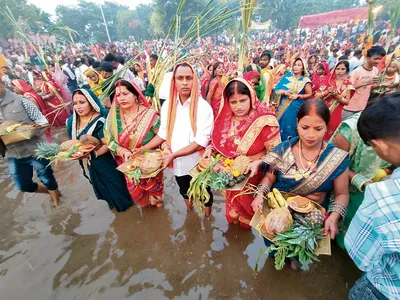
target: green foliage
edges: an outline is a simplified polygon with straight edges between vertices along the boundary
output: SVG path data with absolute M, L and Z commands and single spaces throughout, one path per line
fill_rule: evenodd
M 152 35 L 156 37 L 160 37 L 165 36 L 167 28 L 162 24 L 165 24 L 166 22 L 166 16 L 164 13 L 156 11 L 154 11 L 151 16 L 150 23 L 149 33 Z
M 44 12 L 34 5 L 28 4 L 26 0 L 0 0 L 0 8 L 3 12 L 7 5 L 17 20 L 19 19 L 26 23 L 32 32 L 37 33 L 46 32 L 52 26 L 52 22 L 49 14 Z M 1 17 L 0 20 L 0 36 L 6 38 L 14 38 L 14 28 L 5 18 Z
M 79 32 L 81 41 L 95 40 L 100 41 L 108 40 L 102 17 L 100 7 L 92 2 L 80 0 L 76 6 L 67 5 L 69 6 L 60 5 L 56 7 L 57 24 L 60 26 L 67 26 L 70 28 Z M 102 7 L 108 27 L 111 39 L 116 41 L 117 37 L 118 12 L 128 10 L 128 6 L 121 5 L 111 2 L 106 1 Z

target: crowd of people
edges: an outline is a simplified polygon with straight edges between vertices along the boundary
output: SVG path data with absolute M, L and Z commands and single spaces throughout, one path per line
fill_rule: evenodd
M 179 63 L 165 73 L 161 85 L 155 88 L 148 78 L 157 67 L 158 61 L 173 50 L 173 42 L 145 41 L 142 46 L 146 50 L 143 55 L 136 40 L 111 44 L 67 45 L 62 51 L 46 52 L 40 57 L 39 47 L 27 49 L 26 56 L 16 43 L 3 50 L 0 62 L 3 74 L 0 81 L 0 103 L 1 119 L 26 124 L 51 124 L 50 130 L 27 141 L 0 147 L 8 160 L 9 172 L 20 191 L 50 194 L 56 207 L 60 203 L 60 194 L 56 179 L 46 160 L 33 156 L 38 142 L 52 139 L 51 130 L 66 127 L 71 140 L 90 134 L 102 144 L 79 162 L 88 166 L 89 174 L 83 173 L 89 179 L 97 198 L 106 201 L 111 209 L 124 211 L 134 204 L 140 208 L 163 207 L 164 177 L 162 172 L 154 177 L 134 181 L 115 169 L 134 155 L 153 149 L 162 149 L 163 168 L 171 167 L 188 210 L 193 210 L 193 203 L 187 194 L 192 178 L 188 173 L 202 159 L 217 153 L 231 159 L 244 155 L 252 160 L 247 171 L 251 177 L 248 184 L 259 185 L 255 195 L 243 195 L 230 190 L 225 193 L 227 222 L 250 228 L 250 222 L 257 209 L 262 211 L 264 195 L 273 188 L 306 197 L 318 203 L 328 211 L 324 232 L 346 249 L 357 265 L 365 274 L 351 291 L 349 299 L 398 299 L 400 295 L 399 251 L 400 247 L 400 231 L 398 225 L 400 218 L 399 180 L 400 126 L 399 118 L 400 56 L 397 36 L 387 52 L 383 46 L 386 42 L 388 28 L 385 23 L 379 23 L 380 35 L 374 37 L 374 46 L 364 43 L 365 23 L 350 23 L 310 30 L 301 30 L 250 35 L 245 69 L 238 66 L 239 57 L 233 41 L 223 34 L 215 41 L 210 37 L 199 39 L 191 48 L 180 51 L 182 56 L 197 51 L 208 56 L 188 56 L 187 62 Z M 146 96 L 153 89 L 163 104 L 159 113 Z M 211 200 L 205 204 L 205 216 L 212 215 L 213 195 L 209 189 Z M 110 77 L 118 77 L 113 83 L 112 93 L 104 96 Z M 34 168 L 42 184 L 35 183 L 32 178 Z M 376 175 L 384 171 L 385 180 Z M 164 45 L 164 53 L 158 52 Z

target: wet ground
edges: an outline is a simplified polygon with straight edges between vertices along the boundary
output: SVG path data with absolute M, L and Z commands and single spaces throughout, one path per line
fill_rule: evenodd
M 0 212 L 0 300 L 93 299 L 238 299 L 324 299 L 347 299 L 348 291 L 360 274 L 346 253 L 334 247 L 332 256 L 321 257 L 321 262 L 314 264 L 309 272 L 296 272 L 287 267 L 282 271 L 276 271 L 272 260 L 263 257 L 259 259 L 259 252 L 265 250 L 262 240 L 256 232 L 226 224 L 224 202 L 221 197 L 216 199 L 211 219 L 202 219 L 194 212 L 187 213 L 171 174 L 167 171 L 165 208 L 140 210 L 134 207 L 122 213 L 109 210 L 105 202 L 96 200 L 89 183 L 82 175 L 78 163 L 71 162 L 59 166 L 56 175 L 63 195 L 61 208 L 55 209 L 51 208 L 49 196 L 43 195 L 18 193 L 7 173 L 6 160 L 0 160 L 0 185 L 1 189 Z M 258 268 L 254 270 L 258 260 Z

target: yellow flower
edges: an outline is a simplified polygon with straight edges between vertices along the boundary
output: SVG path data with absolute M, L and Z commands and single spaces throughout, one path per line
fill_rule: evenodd
M 216 158 L 218 158 L 222 157 L 222 156 L 219 152 L 216 156 Z
M 224 169 L 226 169 L 226 171 L 231 171 L 231 167 L 228 166 Z
M 240 171 L 237 171 L 237 170 L 233 172 L 233 176 L 236 177 L 240 176 Z

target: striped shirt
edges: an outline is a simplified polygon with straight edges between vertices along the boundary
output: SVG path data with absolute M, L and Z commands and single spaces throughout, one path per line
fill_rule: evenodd
M 350 256 L 358 267 L 365 272 L 368 279 L 379 291 L 389 299 L 400 299 L 400 193 L 400 168 L 397 168 L 390 179 L 367 186 L 364 199 L 350 225 L 345 238 L 345 245 Z

